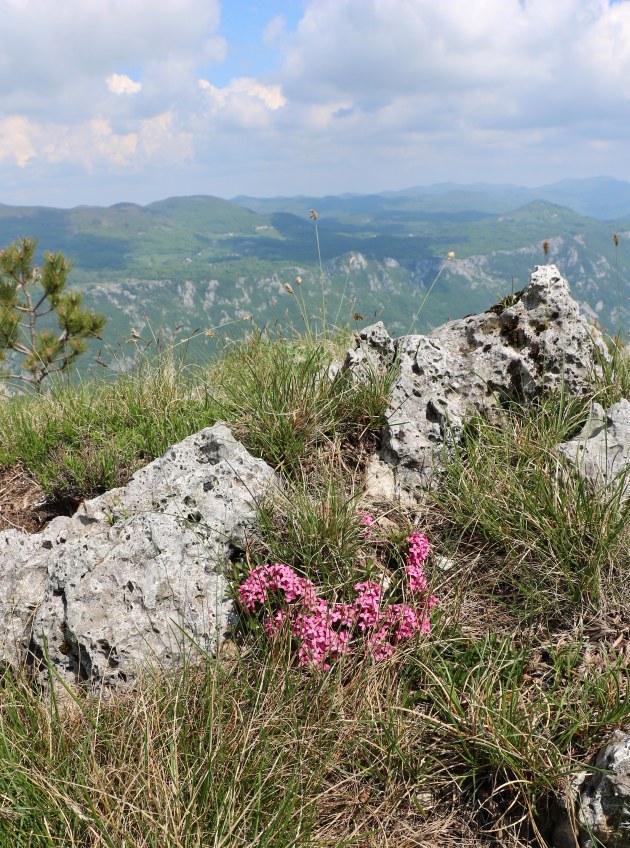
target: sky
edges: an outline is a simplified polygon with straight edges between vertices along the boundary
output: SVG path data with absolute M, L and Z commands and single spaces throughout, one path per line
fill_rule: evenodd
M 0 0 L 0 204 L 61 206 L 145 203 L 175 195 L 209 194 L 221 197 L 368 193 L 447 181 L 506 183 L 535 186 L 563 179 L 607 175 L 630 181 L 630 0 L 251 0 Z

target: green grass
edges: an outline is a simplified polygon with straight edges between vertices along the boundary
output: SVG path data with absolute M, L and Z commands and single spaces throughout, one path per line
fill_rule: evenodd
M 610 602 L 618 597 L 627 565 L 622 552 L 627 549 L 630 503 L 622 504 L 620 497 L 622 486 L 618 485 L 598 498 L 594 496 L 590 483 L 575 472 L 568 470 L 554 451 L 554 446 L 575 436 L 586 418 L 588 403 L 560 395 L 546 398 L 527 411 L 515 408 L 505 413 L 498 422 L 480 421 L 470 423 L 461 447 L 450 462 L 446 478 L 435 498 L 441 509 L 468 533 L 492 544 L 505 560 L 506 567 L 494 575 L 494 591 L 503 593 L 506 603 L 513 604 L 521 594 L 536 602 L 528 605 L 537 617 L 541 611 L 550 616 L 562 616 L 569 610 L 593 611 L 598 609 L 606 597 Z
M 365 578 L 365 563 L 360 562 L 359 555 L 364 538 L 363 529 L 357 520 L 358 493 L 347 492 L 348 480 L 340 476 L 335 477 L 329 469 L 323 472 L 321 480 L 315 481 L 306 476 L 290 484 L 287 490 L 264 502 L 259 507 L 258 524 L 263 541 L 258 558 L 267 562 L 281 562 L 290 565 L 297 571 L 305 575 L 307 571 L 313 573 L 330 589 L 337 590 L 341 588 L 348 590 L 358 581 Z
M 526 813 L 536 833 L 563 778 L 575 771 L 574 757 L 585 750 L 609 728 L 628 717 L 629 683 L 620 660 L 607 657 L 607 675 L 602 676 L 600 667 L 585 667 L 582 644 L 575 642 L 560 646 L 549 644 L 520 644 L 517 638 L 488 633 L 474 642 L 457 635 L 423 645 L 407 668 L 415 689 L 409 702 L 422 707 L 432 743 L 441 754 L 438 772 L 466 788 L 488 821 L 494 811 L 492 826 L 508 830 Z
M 203 392 L 198 391 L 194 373 L 166 355 L 156 362 L 144 364 L 131 374 L 112 381 L 85 382 L 75 387 L 69 387 L 60 382 L 39 399 L 32 396 L 20 397 L 0 406 L 0 464 L 8 465 L 19 460 L 27 470 L 53 498 L 74 500 L 89 497 L 127 482 L 133 471 L 164 452 L 169 445 L 217 421 L 217 409 Z
M 545 397 L 530 411 L 507 409 L 497 421 L 472 421 L 439 489 L 415 506 L 363 502 L 364 471 L 378 440 L 392 374 L 371 374 L 359 384 L 327 372 L 347 344 L 347 336 L 287 338 L 258 333 L 226 349 L 220 360 L 193 368 L 163 356 L 114 381 L 86 382 L 76 389 L 58 385 L 40 398 L 16 398 L 0 405 L 0 464 L 20 463 L 52 494 L 80 499 L 125 482 L 133 471 L 188 434 L 223 418 L 254 453 L 272 463 L 283 479 L 283 491 L 260 506 L 259 531 L 244 562 L 234 566 L 234 587 L 250 565 L 281 560 L 310 578 L 324 598 L 351 597 L 354 583 L 371 577 L 396 593 L 406 537 L 413 527 L 428 533 L 433 550 L 426 572 L 439 602 L 432 612 L 432 636 L 407 642 L 390 660 L 377 664 L 357 651 L 325 671 L 297 667 L 292 644 L 282 637 L 269 643 L 261 626 L 246 618 L 216 659 L 191 646 L 189 660 L 177 671 L 149 667 L 132 691 L 99 697 L 84 691 L 36 690 L 22 675 L 5 670 L 0 679 L 0 845 L 77 848 L 235 848 L 328 848 L 545 846 L 549 808 L 609 732 L 630 720 L 628 655 L 624 639 L 630 595 L 628 506 L 620 510 L 614 493 L 600 498 L 561 465 L 552 447 L 581 429 L 587 405 L 561 394 Z M 593 386 L 593 397 L 610 403 L 628 394 L 628 359 L 619 347 L 602 383 Z M 368 507 L 377 521 L 368 540 L 356 512 Z

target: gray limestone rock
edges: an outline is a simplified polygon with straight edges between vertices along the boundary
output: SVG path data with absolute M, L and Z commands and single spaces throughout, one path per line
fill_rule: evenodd
M 134 669 L 146 660 L 169 664 L 190 647 L 182 630 L 203 647 L 212 647 L 227 629 L 231 605 L 216 548 L 216 540 L 202 528 L 167 514 L 146 512 L 91 533 L 55 553 L 48 565 L 48 580 L 42 602 L 37 609 L 32 630 L 31 650 L 41 659 L 47 654 L 54 667 L 69 679 L 112 684 L 132 678 Z
M 52 550 L 60 538 L 65 539 L 64 529 L 70 525 L 70 519 L 56 518 L 41 533 L 30 535 L 18 530 L 10 530 L 0 533 L 0 613 L 0 665 L 17 665 L 29 647 L 34 617 L 45 590 L 48 577 L 48 561 Z
M 546 389 L 563 389 L 575 395 L 587 394 L 594 373 L 598 372 L 598 357 L 607 355 L 601 334 L 587 323 L 571 296 L 567 282 L 553 265 L 535 267 L 526 289 L 483 313 L 448 322 L 427 335 L 412 335 L 391 341 L 380 324 L 364 329 L 343 366 L 349 371 L 364 368 L 366 361 L 381 367 L 395 358 L 399 371 L 391 392 L 380 458 L 394 468 L 396 497 L 414 500 L 420 491 L 433 486 L 443 468 L 444 452 L 450 450 L 461 435 L 464 422 L 474 414 L 489 414 L 509 402 L 530 403 Z
M 552 848 L 626 848 L 630 848 L 630 727 L 615 731 L 598 753 L 591 769 L 579 773 L 572 782 L 568 800 L 558 807 L 552 826 Z
M 630 848 L 630 728 L 615 732 L 607 744 L 599 751 L 594 764 L 596 771 L 591 772 L 581 785 L 579 801 L 579 819 L 586 833 L 582 840 L 582 848 L 595 848 L 599 846 L 606 848 Z
M 351 374 L 354 379 L 365 379 L 375 373 L 384 373 L 393 365 L 396 355 L 396 345 L 387 332 L 382 321 L 378 322 L 356 333 L 353 347 L 347 353 L 342 367 L 344 372 Z
M 392 502 L 396 500 L 396 484 L 395 471 L 393 467 L 379 458 L 376 454 L 371 459 L 366 470 L 364 488 L 364 497 L 366 502 L 373 503 L 379 502 L 382 503 Z
M 71 519 L 57 519 L 42 533 L 30 536 L 12 531 L 0 534 L 0 578 L 8 589 L 0 603 L 0 623 L 3 645 L 0 661 L 14 663 L 28 654 L 37 672 L 45 674 L 46 657 L 66 680 L 112 685 L 130 681 L 143 662 L 173 663 L 194 643 L 212 650 L 227 628 L 232 610 L 223 568 L 232 555 L 244 548 L 255 519 L 255 503 L 276 479 L 271 467 L 252 457 L 221 422 L 184 440 L 134 475 L 129 484 L 85 503 Z
M 622 500 L 630 499 L 630 400 L 622 399 L 605 411 L 600 404 L 593 404 L 589 418 L 582 431 L 575 439 L 557 446 L 557 451 L 569 461 L 598 488 L 610 490 L 620 486 L 622 490 L 620 494 Z

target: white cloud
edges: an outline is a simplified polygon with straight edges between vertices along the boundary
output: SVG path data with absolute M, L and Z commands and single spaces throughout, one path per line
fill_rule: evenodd
M 142 85 L 140 82 L 136 82 L 126 75 L 122 74 L 112 74 L 106 78 L 107 86 L 111 92 L 118 95 L 125 94 L 132 94 L 137 93 L 142 90 Z
M 192 144 L 186 111 L 196 99 L 196 66 L 205 67 L 224 59 L 226 44 L 216 33 L 219 22 L 219 0 L 132 0 L 57 0 L 53 5 L 45 0 L 0 0 L 0 18 L 2 22 L 2 50 L 0 54 L 0 160 L 33 173 L 43 165 L 76 162 L 93 171 L 99 168 L 139 168 L 162 157 L 164 164 L 178 162 L 191 156 Z M 142 98 L 121 95 L 136 95 L 142 90 Z
M 610 6 L 606 0 L 469 0 L 396 0 L 321 0 L 309 3 L 288 49 L 283 70 L 283 86 L 290 101 L 320 103 L 349 100 L 369 117 L 371 127 L 383 111 L 392 119 L 392 106 L 397 102 L 402 121 L 424 127 L 436 118 L 441 126 L 448 111 L 453 127 L 474 123 L 483 126 L 563 126 L 579 122 L 584 114 L 606 114 L 618 120 L 620 105 L 630 104 L 630 89 L 621 82 L 630 78 L 630 2 Z
M 144 160 L 156 163 L 167 163 L 172 164 L 179 163 L 192 159 L 194 149 L 192 133 L 178 126 L 174 114 L 170 111 L 166 111 L 142 122 L 138 131 L 140 149 Z
M 87 167 L 92 168 L 97 160 L 103 160 L 116 165 L 127 165 L 133 160 L 137 152 L 138 142 L 138 133 L 115 134 L 107 121 L 101 118 L 93 118 L 84 130 L 84 136 L 89 137 L 89 146 L 83 147 L 80 155 Z M 74 144 L 71 144 L 68 152 L 73 152 Z
M 94 117 L 80 125 L 56 124 L 40 124 L 20 118 L 12 118 L 0 123 L 0 161 L 9 159 L 23 169 L 32 161 L 37 160 L 46 164 L 80 163 L 90 172 L 102 166 L 114 166 L 118 169 L 139 168 L 153 162 L 173 165 L 189 159 L 193 150 L 191 134 L 177 127 L 173 115 L 167 112 L 138 122 L 132 131 L 116 131 L 105 117 Z
M 280 85 L 265 85 L 251 78 L 236 78 L 223 88 L 216 87 L 207 80 L 201 78 L 198 82 L 199 88 L 208 93 L 210 98 L 217 108 L 225 107 L 233 98 L 246 98 L 260 100 L 269 110 L 276 110 L 287 104 Z
M 266 85 L 252 78 L 235 78 L 225 87 L 217 87 L 205 79 L 198 79 L 198 87 L 204 93 L 206 110 L 209 116 L 219 120 L 218 128 L 222 127 L 229 130 L 264 128 L 271 126 L 270 114 L 286 106 L 287 102 L 280 85 Z
M 0 111 L 20 106 L 40 111 L 48 104 L 52 113 L 69 107 L 71 99 L 79 92 L 86 107 L 93 100 L 105 77 L 123 72 L 132 67 L 186 60 L 193 56 L 196 62 L 208 64 L 224 60 L 226 48 L 225 40 L 216 34 L 220 13 L 219 0 L 118 0 L 29 0 L 20 4 L 10 0 L 0 0 L 0 19 L 2 23 L 2 49 L 0 57 Z
M 113 171 L 129 176 L 156 167 L 169 174 L 169 187 L 186 167 L 212 178 L 208 191 L 223 194 L 362 191 L 444 179 L 542 182 L 563 176 L 610 171 L 630 179 L 630 86 L 630 0 L 613 4 L 599 0 L 305 0 L 301 20 L 292 27 L 283 15 L 275 15 L 261 31 L 259 45 L 227 43 L 219 34 L 219 0 L 42 0 L 0 0 L 3 46 L 0 56 L 0 158 L 5 179 L 11 166 L 23 184 L 29 174 L 40 182 L 48 164 L 76 164 L 98 176 Z M 229 45 L 232 74 L 215 67 L 225 59 Z M 251 12 L 249 0 L 229 0 L 245 14 Z M 146 182 L 155 197 L 161 194 L 159 184 Z
M 7 159 L 14 161 L 20 168 L 24 167 L 30 159 L 34 158 L 36 154 L 34 143 L 34 137 L 37 133 L 37 129 L 28 119 L 21 116 L 12 116 L 0 122 L 0 160 Z
M 285 34 L 287 25 L 284 15 L 280 14 L 273 17 L 265 27 L 262 33 L 262 43 L 270 47 L 276 45 Z

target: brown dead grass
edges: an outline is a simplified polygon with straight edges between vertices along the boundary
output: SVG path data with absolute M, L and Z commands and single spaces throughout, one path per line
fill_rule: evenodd
M 55 516 L 71 514 L 73 505 L 66 502 L 50 502 L 39 485 L 27 472 L 20 462 L 0 468 L 0 531 L 12 529 L 20 529 L 30 533 L 40 532 Z

